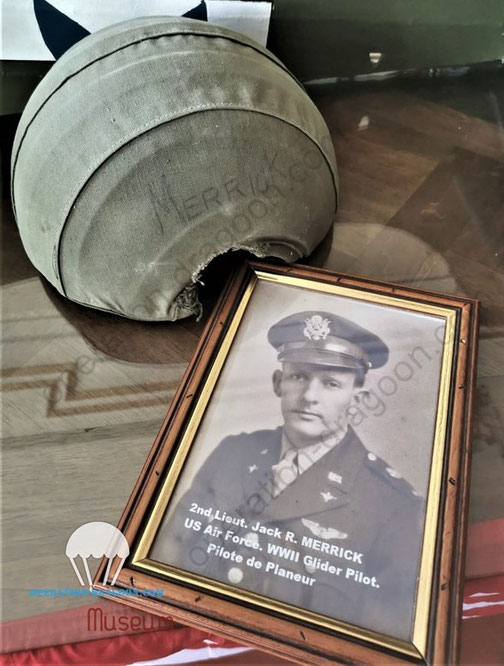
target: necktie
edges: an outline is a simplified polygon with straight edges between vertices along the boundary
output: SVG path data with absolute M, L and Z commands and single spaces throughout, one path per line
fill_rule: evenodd
M 294 449 L 289 449 L 280 462 L 272 467 L 274 482 L 273 496 L 276 497 L 289 485 L 298 477 L 299 472 L 297 464 L 297 451 Z

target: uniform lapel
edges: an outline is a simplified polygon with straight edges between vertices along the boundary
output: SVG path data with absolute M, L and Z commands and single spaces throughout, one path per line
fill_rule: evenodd
M 251 447 L 244 457 L 245 466 L 242 470 L 243 501 L 246 506 L 249 499 L 258 494 L 267 501 L 267 492 L 263 488 L 271 485 L 270 480 L 272 476 L 271 467 L 277 463 L 280 455 L 282 430 L 280 427 L 275 430 L 268 433 L 268 437 L 261 437 L 257 442 L 255 446 Z
M 366 450 L 353 430 L 349 428 L 348 432 L 340 443 L 334 447 L 301 475 L 271 502 L 261 520 L 268 521 L 288 520 L 340 508 L 349 503 L 349 494 L 366 454 Z

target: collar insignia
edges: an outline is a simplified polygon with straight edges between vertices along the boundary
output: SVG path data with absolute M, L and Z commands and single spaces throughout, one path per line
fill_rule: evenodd
M 400 479 L 401 477 L 401 475 L 396 470 L 387 467 L 386 470 L 387 473 L 393 478 Z

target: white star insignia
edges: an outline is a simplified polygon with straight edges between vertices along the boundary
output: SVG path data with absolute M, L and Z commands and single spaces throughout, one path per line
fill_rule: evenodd
M 334 500 L 338 499 L 329 492 L 322 492 L 319 494 L 321 494 L 325 502 L 327 502 L 333 499 Z
M 253 464 L 255 465 L 249 466 L 249 472 L 251 473 L 258 469 L 257 465 Z

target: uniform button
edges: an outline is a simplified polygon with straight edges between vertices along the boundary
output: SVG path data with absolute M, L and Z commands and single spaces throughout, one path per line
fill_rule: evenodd
M 232 567 L 228 572 L 228 578 L 231 583 L 235 584 L 240 583 L 243 578 L 243 573 L 241 569 L 237 567 Z
M 244 537 L 246 541 L 248 541 L 252 543 L 257 543 L 259 539 L 258 536 L 259 535 L 255 532 L 249 532 Z
M 368 453 L 368 455 L 367 456 L 370 461 L 375 461 L 377 460 L 377 456 L 376 455 L 372 453 Z
M 311 574 L 315 572 L 316 570 L 316 568 L 314 564 L 312 563 L 310 564 L 305 564 L 306 571 Z

